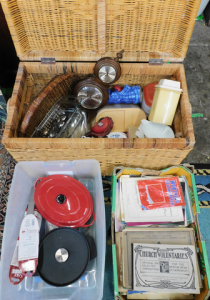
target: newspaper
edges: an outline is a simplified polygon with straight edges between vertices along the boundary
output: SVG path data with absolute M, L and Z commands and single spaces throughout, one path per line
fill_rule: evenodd
M 133 289 L 136 291 L 163 292 L 167 293 L 172 292 L 177 293 L 198 294 L 200 293 L 196 263 L 196 251 L 194 246 L 187 245 L 183 246 L 179 245 L 167 245 L 141 244 L 133 243 Z

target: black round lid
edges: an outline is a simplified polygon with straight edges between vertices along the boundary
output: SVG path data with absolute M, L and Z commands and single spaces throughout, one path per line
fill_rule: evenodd
M 51 231 L 44 237 L 40 244 L 39 250 L 38 267 L 38 271 L 41 278 L 46 282 L 51 285 L 59 287 L 68 285 L 74 282 L 80 278 L 84 272 L 89 261 L 90 255 L 90 250 L 87 241 L 84 236 L 77 231 L 71 228 L 63 227 L 62 228 L 58 228 Z

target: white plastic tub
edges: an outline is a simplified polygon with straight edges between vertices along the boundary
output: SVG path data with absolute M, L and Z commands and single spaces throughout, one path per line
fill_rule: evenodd
M 106 231 L 105 224 L 105 216 L 104 201 L 100 168 L 99 163 L 95 160 L 72 161 L 74 162 L 65 161 L 37 162 L 21 162 L 16 165 L 8 202 L 2 249 L 0 277 L 0 300 L 37 300 L 41 299 L 72 300 L 100 300 L 103 296 L 104 270 L 105 260 L 105 235 Z M 95 239 L 97 250 L 97 258 L 89 262 L 86 270 L 82 277 L 75 283 L 66 287 L 54 287 L 47 284 L 38 277 L 25 278 L 19 285 L 15 286 L 10 283 L 8 278 L 10 264 L 13 253 L 26 206 L 29 200 L 30 191 L 36 179 L 42 176 L 47 176 L 54 174 L 65 174 L 74 177 L 87 187 L 93 199 L 94 209 L 96 217 L 95 222 L 90 228 L 81 228 L 80 230 L 84 235 L 89 234 Z

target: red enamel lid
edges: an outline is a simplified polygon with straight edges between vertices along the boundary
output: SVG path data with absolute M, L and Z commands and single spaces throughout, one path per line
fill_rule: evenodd
M 143 91 L 145 104 L 150 107 L 152 106 L 153 99 L 155 91 L 155 86 L 159 84 L 156 82 L 157 83 L 152 83 L 147 85 L 147 86 L 144 87 Z
M 88 190 L 78 181 L 66 175 L 52 175 L 47 177 L 42 177 L 37 180 L 34 185 L 35 191 L 34 198 L 36 207 L 40 213 L 46 220 L 55 225 L 60 227 L 64 226 L 75 227 L 83 227 L 90 226 L 93 222 L 88 225 L 84 225 L 90 218 L 93 213 L 93 204 L 91 196 Z

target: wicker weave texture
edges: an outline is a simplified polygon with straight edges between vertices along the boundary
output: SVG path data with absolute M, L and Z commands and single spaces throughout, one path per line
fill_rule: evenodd
M 62 97 L 72 93 L 72 87 L 75 81 L 78 80 L 78 76 L 74 75 L 71 73 L 66 73 L 56 77 L 50 81 L 46 87 L 44 87 L 34 100 L 28 109 L 25 115 L 20 128 L 20 136 L 26 136 L 30 137 L 36 128 L 44 118 L 58 99 Z
M 201 0 L 90 0 L 73 0 L 69 1 L 63 0 L 35 0 L 31 1 L 19 0 L 1 0 L 2 4 L 15 46 L 18 56 L 23 60 L 39 60 L 43 57 L 54 57 L 58 60 L 68 61 L 79 60 L 91 61 L 99 59 L 102 56 L 114 56 L 119 50 L 125 49 L 123 61 L 148 61 L 150 58 L 161 57 L 166 61 L 181 61 L 185 57 L 199 6 Z
M 169 1 L 155 0 L 130 1 L 124 0 L 107 0 L 107 51 L 117 51 L 117 49 L 125 49 L 125 52 L 141 49 L 141 51 L 152 52 L 174 53 L 179 56 L 183 57 L 188 40 L 185 36 L 186 28 L 185 18 L 183 18 L 183 12 L 186 11 L 187 15 L 193 7 L 193 1 L 188 1 L 188 3 L 184 0 Z M 183 40 L 176 41 L 180 33 Z M 179 46 L 177 49 L 177 42 Z M 115 38 L 113 43 L 113 37 Z
M 78 154 L 76 149 L 46 149 L 44 155 L 42 149 L 29 149 L 25 150 L 24 151 L 22 147 L 14 149 L 8 149 L 12 154 L 16 161 L 26 161 L 30 160 L 39 161 L 66 160 L 71 160 L 86 159 L 95 159 L 99 161 L 101 167 L 101 171 L 102 175 L 111 175 L 113 170 L 115 166 L 136 167 L 140 167 L 148 169 L 163 169 L 170 166 L 174 165 L 178 165 L 186 156 L 191 150 L 163 149 L 143 149 L 139 150 L 133 149 L 105 149 L 107 150 L 99 149 L 96 150 L 92 149 L 80 149 Z
M 183 93 L 180 99 L 179 108 L 173 124 L 175 132 L 180 134 L 183 138 L 169 139 L 58 139 L 36 138 L 16 138 L 17 129 L 20 125 L 21 121 L 20 116 L 23 116 L 24 103 L 28 101 L 29 94 L 33 95 L 33 87 L 38 83 L 40 89 L 46 84 L 46 80 L 50 80 L 54 77 L 63 73 L 64 71 L 70 74 L 81 74 L 83 75 L 92 73 L 94 68 L 95 63 L 59 63 L 49 66 L 34 62 L 25 62 L 20 64 L 8 112 L 8 116 L 5 130 L 3 138 L 3 142 L 7 149 L 17 161 L 26 160 L 55 160 L 96 159 L 101 163 L 102 174 L 111 174 L 113 167 L 121 165 L 126 166 L 161 169 L 173 165 L 179 164 L 193 148 L 195 141 L 191 113 L 191 107 L 189 102 L 185 74 L 183 65 L 179 64 L 165 64 L 161 66 L 152 66 L 148 64 L 125 63 L 121 64 L 122 74 L 119 82 L 124 85 L 129 83 L 134 84 L 140 84 L 143 88 L 147 83 L 155 82 L 162 78 L 174 78 L 180 81 Z
M 81 64 L 75 64 L 76 69 L 71 68 L 72 73 L 61 74 L 57 75 L 53 78 L 51 77 L 55 74 L 43 73 L 36 73 L 30 74 L 27 78 L 27 84 L 29 84 L 29 90 L 27 93 L 27 100 L 24 101 L 24 107 L 29 109 L 27 111 L 22 113 L 21 119 L 23 121 L 20 127 L 20 133 L 18 136 L 30 137 L 34 131 L 41 121 L 45 116 L 52 106 L 58 99 L 60 97 L 68 94 L 71 90 L 71 86 L 77 79 L 77 77 L 72 75 L 78 74 L 78 66 L 81 66 Z M 145 70 L 146 74 L 127 74 L 126 70 L 117 83 L 122 85 L 129 84 L 129 85 L 140 84 L 142 88 L 147 84 L 151 82 L 158 82 L 162 77 L 170 79 L 172 75 L 173 71 L 169 71 L 169 68 L 166 68 L 167 72 L 163 72 L 159 73 L 159 70 L 153 74 L 148 74 Z M 87 74 L 80 74 L 81 77 L 83 77 Z M 31 85 L 33 85 L 34 89 L 31 89 Z M 31 92 L 31 98 L 29 95 Z

